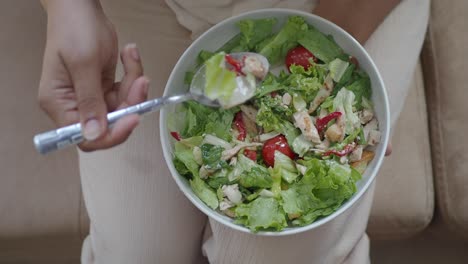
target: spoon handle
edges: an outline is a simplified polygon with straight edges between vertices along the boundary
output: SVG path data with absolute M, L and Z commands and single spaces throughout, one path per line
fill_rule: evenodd
M 72 145 L 78 144 L 84 141 L 81 129 L 81 123 L 76 123 L 71 125 L 70 125 L 36 135 L 34 137 L 34 144 L 37 151 L 42 154 L 46 154 L 66 147 Z M 146 113 L 157 111 L 165 105 L 180 103 L 193 98 L 188 92 L 187 94 L 167 96 L 150 100 L 125 108 L 112 112 L 107 114 L 108 127 L 112 127 L 117 121 L 123 117 L 133 114 L 142 115 Z

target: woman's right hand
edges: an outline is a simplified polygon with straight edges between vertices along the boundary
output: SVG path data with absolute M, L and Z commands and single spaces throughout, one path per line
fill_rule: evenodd
M 41 107 L 58 126 L 65 126 L 80 121 L 85 141 L 79 145 L 82 150 L 89 151 L 108 148 L 124 142 L 139 122 L 139 117 L 135 115 L 128 116 L 118 121 L 112 129 L 108 129 L 106 116 L 109 112 L 145 101 L 147 97 L 149 82 L 147 78 L 143 76 L 143 69 L 139 53 L 135 44 L 127 45 L 121 52 L 120 56 L 125 70 L 125 74 L 121 82 L 114 82 L 118 51 L 117 35 L 113 26 L 105 15 L 98 1 L 92 0 L 44 0 L 43 4 L 48 13 L 47 41 L 44 55 L 43 66 L 38 96 Z

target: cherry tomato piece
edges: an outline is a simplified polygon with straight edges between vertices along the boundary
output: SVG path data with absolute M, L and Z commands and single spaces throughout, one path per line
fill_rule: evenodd
M 308 50 L 302 46 L 298 46 L 294 48 L 290 50 L 289 50 L 286 56 L 285 62 L 288 70 L 292 64 L 299 65 L 303 67 L 306 71 L 310 66 L 311 64 L 310 59 L 311 59 L 315 62 L 317 62 L 317 58 Z
M 268 166 L 274 166 L 274 155 L 275 151 L 279 151 L 292 159 L 296 158 L 295 157 L 295 154 L 291 149 L 288 144 L 286 139 L 284 135 L 279 135 L 266 141 L 263 146 L 262 152 L 263 158 L 265 162 Z

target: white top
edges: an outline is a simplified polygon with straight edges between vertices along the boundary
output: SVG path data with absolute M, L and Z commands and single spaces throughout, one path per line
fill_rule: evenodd
M 304 11 L 312 11 L 316 4 L 317 0 L 196 0 L 165 0 L 169 7 L 175 12 L 178 22 L 183 26 L 192 32 L 192 39 L 196 38 L 205 31 L 212 26 L 227 18 L 252 10 L 270 8 L 283 8 L 294 9 Z

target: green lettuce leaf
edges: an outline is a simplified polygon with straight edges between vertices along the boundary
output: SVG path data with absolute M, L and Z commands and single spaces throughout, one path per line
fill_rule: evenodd
M 295 138 L 292 145 L 291 145 L 294 152 L 298 154 L 301 158 L 302 157 L 313 147 L 312 143 L 308 140 L 302 135 Z
M 212 209 L 216 209 L 217 208 L 219 204 L 216 192 L 207 185 L 203 180 L 198 177 L 194 177 L 191 181 L 190 179 L 190 185 L 195 194 L 207 205 Z
M 351 134 L 361 127 L 360 120 L 357 114 L 353 110 L 353 106 L 355 102 L 355 96 L 353 92 L 343 87 L 337 94 L 334 100 L 334 108 L 338 111 L 342 111 L 345 115 L 341 118 L 345 118 L 345 134 Z
M 237 222 L 242 224 L 248 227 L 254 232 L 267 229 L 281 230 L 285 227 L 287 227 L 287 224 L 284 212 L 281 207 L 279 203 L 276 199 L 272 198 L 259 197 L 248 204 L 242 204 L 238 206 L 235 210 L 236 215 L 238 218 Z
M 274 154 L 274 162 L 275 160 L 274 169 L 277 174 L 281 175 L 282 179 L 286 181 L 287 183 L 291 183 L 294 182 L 299 175 L 298 174 L 297 169 L 293 161 L 287 156 L 279 151 L 275 151 Z
M 234 116 L 234 113 L 238 110 L 234 108 L 226 110 L 219 108 L 210 108 L 193 101 L 189 101 L 183 104 L 186 110 L 185 120 L 185 125 L 181 134 L 183 138 L 196 136 L 200 136 L 204 134 L 211 134 L 227 141 L 231 141 L 232 137 L 230 130 Z
M 276 76 L 270 73 L 267 74 L 267 75 L 260 85 L 256 90 L 255 96 L 258 98 L 262 97 L 273 92 L 278 91 L 285 89 L 285 86 L 284 86 L 278 82 Z
M 205 62 L 205 87 L 204 94 L 209 98 L 213 100 L 218 100 L 223 105 L 227 105 L 231 99 L 233 93 L 237 86 L 236 81 L 236 73 L 224 67 L 225 61 L 224 63 L 226 52 L 220 52 L 213 55 Z
M 262 43 L 260 50 L 257 50 L 257 52 L 263 55 L 267 58 L 271 65 L 275 65 L 279 63 L 285 56 L 289 50 L 297 45 L 297 40 L 306 32 L 308 28 L 307 24 L 303 18 L 299 16 L 292 16 L 288 18 L 286 23 L 276 35 L 270 39 L 268 43 Z
M 371 98 L 372 93 L 370 79 L 367 75 L 368 74 L 364 74 L 358 78 L 353 82 L 349 85 L 346 86 L 347 89 L 353 92 L 356 98 L 356 107 L 359 111 L 363 108 L 362 104 L 363 98 L 370 100 Z
M 240 45 L 247 47 L 247 50 L 254 50 L 257 44 L 258 44 L 270 35 L 272 34 L 273 27 L 277 22 L 277 18 L 267 18 L 263 19 L 247 19 L 239 21 L 237 24 L 241 32 L 242 36 L 240 41 Z
M 175 142 L 174 149 L 175 147 L 174 154 L 177 160 L 184 164 L 187 169 L 191 172 L 193 176 L 198 177 L 199 173 L 199 168 L 200 168 L 198 164 L 195 160 L 193 154 L 193 148 L 183 144 L 183 143 L 179 142 Z M 183 170 L 182 171 L 178 171 L 182 174 L 186 171 Z M 179 164 L 178 169 L 181 169 L 181 166 Z
M 258 188 L 270 188 L 272 185 L 273 180 L 267 170 L 260 169 L 259 167 L 255 166 L 249 171 L 244 171 L 244 173 L 240 176 L 239 180 L 239 184 L 244 187 L 249 188 L 253 187 Z
M 340 81 L 347 69 L 349 64 L 349 62 L 344 61 L 338 58 L 335 59 L 329 63 L 330 74 L 333 80 L 338 83 Z
M 264 96 L 255 100 L 256 105 L 258 106 L 259 110 L 257 114 L 256 119 L 257 124 L 264 128 L 265 132 L 269 132 L 274 131 L 281 132 L 282 128 L 282 124 L 291 118 L 293 114 L 293 109 L 282 104 L 282 100 L 277 97 Z
M 288 190 L 281 191 L 282 202 L 284 211 L 289 214 L 299 216 L 291 222 L 295 225 L 306 225 L 311 223 L 319 217 L 325 216 L 334 212 L 345 200 L 350 198 L 356 191 L 355 182 L 360 179 L 360 174 L 347 165 L 343 165 L 332 160 L 325 161 L 314 158 L 306 160 L 301 160 L 298 162 L 307 167 L 306 173 L 300 181 L 290 186 Z
M 344 51 L 339 47 L 331 36 L 327 36 L 322 33 L 315 28 L 310 26 L 308 30 L 302 34 L 298 41 L 299 43 L 312 53 L 313 53 L 315 57 L 326 63 L 330 62 L 341 55 Z
M 200 148 L 202 153 L 202 157 L 203 165 L 204 163 L 206 169 L 215 170 L 217 170 L 228 167 L 228 165 L 226 161 L 221 159 L 222 153 L 225 150 L 222 147 L 209 144 L 203 144 Z

